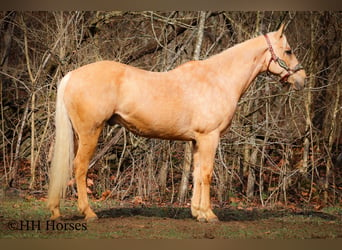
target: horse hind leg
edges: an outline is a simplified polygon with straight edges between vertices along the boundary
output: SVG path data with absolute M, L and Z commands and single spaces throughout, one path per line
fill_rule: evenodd
M 88 130 L 90 132 L 84 133 L 78 133 L 79 140 L 77 153 L 74 161 L 76 182 L 78 195 L 78 209 L 81 213 L 85 215 L 85 219 L 89 221 L 97 218 L 97 216 L 90 207 L 88 200 L 86 186 L 86 176 L 88 169 L 89 164 L 95 150 L 98 140 L 100 134 L 103 126 L 98 127 L 100 128 Z

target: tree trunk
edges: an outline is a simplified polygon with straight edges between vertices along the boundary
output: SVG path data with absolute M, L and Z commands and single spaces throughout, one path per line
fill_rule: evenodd
M 267 146 L 270 132 L 269 129 L 270 118 L 269 120 L 270 112 L 270 98 L 266 98 L 265 110 L 266 108 L 265 117 L 265 131 L 263 143 L 261 151 L 260 163 L 259 178 L 259 195 L 261 203 L 263 206 L 265 205 L 263 196 L 264 194 L 264 174 L 263 176 L 264 170 L 264 162 L 266 154 Z M 271 95 L 269 83 L 265 83 L 265 93 L 268 97 Z
M 256 179 L 255 172 L 255 165 L 257 160 L 257 156 L 258 150 L 256 146 L 255 146 L 253 150 L 252 154 L 250 158 L 250 163 L 249 167 L 247 185 L 246 194 L 249 201 L 253 200 L 254 194 L 254 188 Z
M 36 162 L 35 159 L 35 109 L 36 95 L 35 91 L 36 85 L 37 75 L 34 77 L 32 72 L 28 44 L 27 29 L 23 16 L 21 16 L 21 19 L 24 30 L 24 46 L 26 62 L 27 70 L 30 78 L 31 84 L 31 137 L 31 153 L 30 157 L 31 167 L 31 178 L 29 186 L 30 189 L 33 189 L 35 181 Z
M 167 177 L 169 161 L 169 146 L 168 146 L 170 143 L 166 141 L 164 142 L 163 148 L 162 165 L 159 172 L 158 177 L 160 191 L 162 198 L 165 194 L 165 193 L 167 185 Z
M 310 148 L 310 142 L 312 138 L 312 120 L 311 116 L 312 96 L 311 90 L 313 86 L 314 88 L 314 75 L 315 69 L 314 56 L 315 46 L 314 48 L 315 38 L 315 19 L 311 21 L 311 45 L 310 62 L 312 62 L 310 66 L 310 71 L 308 88 L 307 95 L 305 99 L 305 105 L 306 123 L 305 130 L 306 132 L 304 140 L 303 149 L 304 147 L 303 158 L 303 164 L 301 170 L 302 173 L 306 173 L 308 169 L 308 165 Z
M 178 200 L 180 204 L 183 204 L 186 200 L 188 188 L 190 172 L 191 167 L 191 163 L 192 155 L 191 156 L 192 150 L 192 146 L 191 142 L 186 142 L 185 145 L 184 157 L 183 164 L 183 168 L 182 177 L 179 190 Z
M 331 125 L 329 133 L 327 151 L 328 157 L 326 165 L 326 170 L 324 188 L 324 204 L 328 206 L 328 199 L 329 191 L 328 193 L 329 185 L 329 177 L 331 176 L 333 165 L 334 167 L 332 160 L 332 152 L 333 144 L 336 138 L 336 134 L 337 122 L 336 124 L 337 113 L 339 112 L 340 106 L 339 108 L 340 96 L 340 87 L 341 89 L 340 83 L 337 83 L 336 87 L 337 88 L 332 91 L 336 93 L 336 97 L 335 102 L 333 105 L 333 110 L 331 120 Z M 341 57 L 342 59 L 342 54 Z M 335 202 L 334 200 L 333 203 Z
M 256 144 L 255 134 L 253 134 L 249 142 L 252 146 L 249 145 L 250 150 L 249 150 L 244 153 L 248 154 L 249 161 L 247 162 L 248 170 L 248 177 L 247 181 L 246 194 L 249 201 L 253 200 L 254 194 L 254 189 L 256 180 L 255 171 L 258 153 L 258 147 Z M 256 114 L 255 112 L 253 115 L 253 124 L 257 124 L 257 119 Z

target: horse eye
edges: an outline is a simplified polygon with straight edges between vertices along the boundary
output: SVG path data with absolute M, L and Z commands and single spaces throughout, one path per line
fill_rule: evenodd
M 292 55 L 292 50 L 287 50 L 284 52 L 288 55 Z

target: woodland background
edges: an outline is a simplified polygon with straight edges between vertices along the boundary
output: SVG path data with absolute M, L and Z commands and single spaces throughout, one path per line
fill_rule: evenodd
M 245 40 L 276 29 L 283 18 L 287 24 L 286 35 L 298 59 L 305 67 L 308 77 L 308 83 L 304 90 L 297 92 L 277 82 L 277 78 L 264 74 L 259 76 L 241 99 L 230 130 L 221 140 L 216 157 L 212 186 L 213 204 L 218 206 L 246 204 L 269 206 L 294 204 L 298 206 L 309 206 L 318 208 L 331 205 L 341 205 L 342 199 L 341 108 L 342 16 L 341 12 L 227 12 L 223 11 L 189 12 L 183 11 L 161 12 L 124 12 L 120 11 L 104 12 L 18 12 L 0 12 L 0 116 L 0 180 L 3 192 L 10 189 L 46 196 L 49 178 L 48 174 L 54 142 L 54 115 L 57 83 L 67 72 L 85 64 L 100 60 L 114 60 L 152 71 L 165 71 L 189 60 L 206 58 Z M 136 136 L 118 126 L 107 126 L 102 134 L 88 174 L 88 194 L 95 199 L 116 199 L 120 201 L 137 201 L 141 203 L 189 205 L 192 185 L 190 143 L 149 139 Z M 75 185 L 70 182 L 69 197 L 76 197 Z

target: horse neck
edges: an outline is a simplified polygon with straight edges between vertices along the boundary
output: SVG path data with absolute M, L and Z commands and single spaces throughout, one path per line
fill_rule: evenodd
M 224 87 L 231 93 L 232 88 L 236 90 L 235 92 L 238 96 L 238 100 L 242 96 L 259 73 L 265 71 L 267 44 L 264 40 L 263 36 L 260 36 L 246 41 L 228 49 L 213 57 L 213 61 L 219 71 Z

